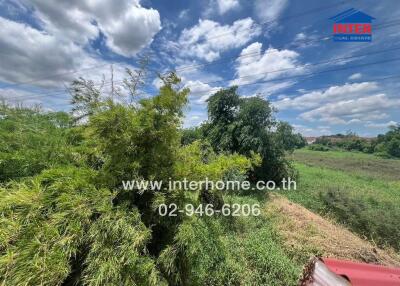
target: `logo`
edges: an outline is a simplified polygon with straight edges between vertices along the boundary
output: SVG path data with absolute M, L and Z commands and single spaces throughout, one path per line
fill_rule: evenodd
M 372 30 L 371 23 L 374 18 L 358 10 L 352 8 L 330 18 L 332 20 L 335 22 L 333 26 L 333 40 L 339 42 L 371 42 L 372 38 Z

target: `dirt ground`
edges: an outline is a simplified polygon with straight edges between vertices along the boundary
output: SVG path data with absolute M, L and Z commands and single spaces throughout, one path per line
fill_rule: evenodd
M 274 222 L 285 243 L 285 247 L 296 257 L 300 260 L 306 260 L 314 255 L 319 255 L 323 257 L 327 257 L 392 266 L 400 266 L 400 255 L 396 253 L 393 249 L 381 249 L 373 245 L 372 243 L 361 238 L 345 228 L 312 212 L 301 206 L 291 202 L 282 196 L 273 193 L 265 207 L 265 212 Z

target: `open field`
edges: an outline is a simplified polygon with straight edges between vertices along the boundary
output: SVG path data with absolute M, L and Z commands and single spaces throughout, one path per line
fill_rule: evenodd
M 396 181 L 400 180 L 400 160 L 394 159 L 383 159 L 373 155 L 362 153 L 339 151 L 313 151 L 305 149 L 295 150 L 291 158 L 295 160 L 309 166 L 329 168 L 345 172 L 349 172 L 357 176 L 361 176 L 371 178 Z
M 292 156 L 295 160 L 295 165 L 299 172 L 298 190 L 284 193 L 289 199 L 300 204 L 313 211 L 335 220 L 351 230 L 381 246 L 389 246 L 399 250 L 400 227 L 398 223 L 400 219 L 400 182 L 396 168 L 400 168 L 400 161 L 380 159 L 369 155 L 346 152 L 322 152 L 299 150 Z

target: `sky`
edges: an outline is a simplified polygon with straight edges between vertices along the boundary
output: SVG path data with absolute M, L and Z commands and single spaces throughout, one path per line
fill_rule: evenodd
M 162 0 L 58 0 L 0 0 L 0 97 L 12 104 L 40 105 L 46 110 L 70 110 L 70 96 L 65 90 L 73 80 L 79 77 L 91 80 L 106 93 L 109 92 L 112 66 L 115 85 L 120 87 L 126 68 L 136 69 L 139 58 L 149 56 L 149 71 L 141 91 L 146 96 L 155 95 L 160 84 L 155 71 L 164 72 L 175 69 L 182 80 L 182 87 L 190 87 L 189 104 L 185 110 L 184 127 L 196 126 L 207 119 L 207 98 L 221 88 L 237 85 L 241 97 L 259 96 L 269 100 L 276 109 L 276 119 L 287 121 L 299 132 L 306 136 L 315 136 L 351 132 L 368 137 L 387 132 L 389 126 L 400 122 L 400 55 L 400 3 L 396 0 L 331 1 L 257 0 L 253 1 L 237 0 L 168 1 Z M 350 8 L 355 8 L 373 17 L 371 42 L 333 42 L 332 37 L 333 23 L 330 18 Z

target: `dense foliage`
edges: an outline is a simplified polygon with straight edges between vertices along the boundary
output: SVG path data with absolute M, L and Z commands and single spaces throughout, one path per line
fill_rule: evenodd
M 259 97 L 241 98 L 237 92 L 237 87 L 233 87 L 226 89 L 222 89 L 208 99 L 208 120 L 200 128 L 187 131 L 186 141 L 189 141 L 189 134 L 198 136 L 202 135 L 204 139 L 208 141 L 216 152 L 238 153 L 248 157 L 253 153 L 261 154 L 261 164 L 252 171 L 252 177 L 256 179 L 281 181 L 282 177 L 294 176 L 293 170 L 285 156 L 285 151 L 292 151 L 296 148 L 305 146 L 305 139 L 299 134 L 294 134 L 293 129 L 288 123 L 278 121 L 274 116 L 275 111 L 267 100 Z
M 362 138 L 351 132 L 345 135 L 341 134 L 330 136 L 324 136 L 317 138 L 314 144 L 308 147 L 312 150 L 323 151 L 322 149 L 329 150 L 329 148 L 337 149 L 341 149 L 349 151 L 357 151 L 367 153 L 374 153 L 380 156 L 389 158 L 390 157 L 400 158 L 400 125 L 389 127 L 389 131 L 385 134 L 378 135 L 377 138 Z M 326 147 L 319 147 L 324 146 Z
M 284 254 L 277 237 L 264 219 L 250 218 L 245 222 L 235 218 L 213 217 L 189 217 L 181 213 L 174 217 L 163 217 L 158 214 L 158 205 L 174 203 L 182 208 L 187 202 L 196 205 L 208 202 L 220 207 L 226 200 L 231 202 L 239 199 L 225 190 L 211 191 L 204 187 L 191 192 L 167 187 L 160 190 L 124 189 L 121 180 L 201 180 L 207 177 L 211 180 L 243 180 L 255 170 L 272 170 L 272 165 L 286 169 L 288 165 L 283 157 L 284 147 L 276 146 L 279 138 L 271 129 L 275 124 L 269 103 L 258 98 L 240 100 L 240 109 L 229 122 L 235 130 L 234 146 L 228 146 L 233 134 L 220 132 L 219 128 L 227 127 L 218 113 L 228 108 L 213 100 L 228 91 L 222 91 L 210 101 L 211 118 L 207 127 L 209 143 L 195 128 L 191 134 L 181 136 L 182 111 L 186 103 L 189 90 L 179 88 L 179 78 L 172 73 L 161 78 L 163 85 L 157 95 L 124 104 L 82 79 L 73 83 L 70 90 L 74 108 L 71 114 L 2 106 L 0 124 L 1 147 L 0 152 L 0 284 L 5 285 L 223 285 L 231 284 L 278 285 L 295 284 L 299 267 Z M 252 223 L 255 230 L 262 225 L 264 230 L 250 236 L 244 242 L 240 238 L 248 235 L 246 228 Z M 135 81 L 126 81 L 130 86 L 131 96 L 135 95 Z M 243 253 L 239 256 L 235 253 L 239 250 Z
M 0 182 L 35 175 L 48 168 L 73 162 L 74 161 L 72 147 L 68 139 L 68 130 L 70 118 L 68 114 L 63 112 L 47 113 L 42 113 L 37 109 L 30 109 L 21 107 L 11 108 L 4 104 L 0 108 Z

